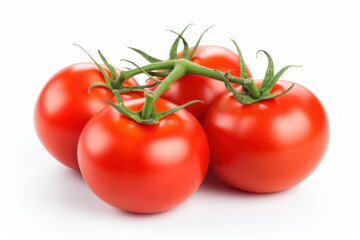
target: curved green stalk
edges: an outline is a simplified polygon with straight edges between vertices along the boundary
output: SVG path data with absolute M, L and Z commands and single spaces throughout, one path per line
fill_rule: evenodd
M 168 76 L 160 83 L 158 87 L 154 90 L 155 100 L 157 100 L 164 91 L 169 88 L 172 83 L 186 74 L 186 64 L 184 64 L 184 61 L 180 61 L 175 64 L 174 68 Z

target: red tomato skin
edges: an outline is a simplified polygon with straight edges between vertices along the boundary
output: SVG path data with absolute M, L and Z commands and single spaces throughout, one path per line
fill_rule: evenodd
M 205 121 L 204 126 L 209 142 L 211 156 L 210 165 L 220 178 L 233 187 L 246 191 L 260 193 L 268 193 L 281 191 L 289 188 L 301 182 L 314 171 L 321 161 L 326 151 L 329 139 L 329 122 L 324 108 L 316 96 L 303 86 L 296 84 L 291 91 L 281 96 L 249 105 L 240 104 L 231 93 L 225 94 L 216 101 L 209 111 Z M 271 93 L 280 93 L 290 86 L 291 82 L 279 80 L 273 89 Z M 256 85 L 260 86 L 260 81 L 256 81 Z
M 189 113 L 185 110 L 181 110 L 162 119 L 156 125 L 141 125 L 121 114 L 110 105 L 97 114 L 87 123 L 80 136 L 78 147 L 78 155 L 81 172 L 87 184 L 98 197 L 110 205 L 123 210 L 136 213 L 153 213 L 165 211 L 176 206 L 185 200 L 198 189 L 206 173 L 209 161 L 209 150 L 206 135 L 198 121 Z M 162 111 L 172 108 L 176 105 L 160 98 L 155 104 L 156 111 Z M 140 110 L 144 102 L 143 98 L 126 102 L 127 107 L 135 111 Z
M 186 75 L 179 79 L 171 85 L 170 90 L 164 92 L 161 97 L 170 101 L 178 105 L 181 105 L 193 100 L 200 100 L 204 101 L 204 104 L 193 104 L 185 108 L 196 117 L 200 123 L 203 123 L 208 110 L 215 100 L 227 91 L 223 82 L 206 77 L 195 75 Z M 240 73 L 239 56 L 232 51 L 224 47 L 208 45 L 203 45 L 198 47 L 191 60 L 193 62 L 202 66 L 225 72 L 229 70 L 234 70 L 230 73 L 234 76 L 239 77 Z M 252 77 L 250 70 L 247 67 L 247 71 L 250 77 Z M 181 58 L 181 52 L 177 55 Z M 190 52 L 193 50 L 190 47 Z
M 95 82 L 105 82 L 100 72 L 94 63 L 77 63 L 64 68 L 51 77 L 42 90 L 36 102 L 34 113 L 34 124 L 36 132 L 41 142 L 50 154 L 61 163 L 71 168 L 79 170 L 77 158 L 77 144 L 81 131 L 89 119 L 96 113 L 109 104 L 102 99 L 106 98 L 115 102 L 115 97 L 108 89 L 101 87 L 96 87 L 91 90 L 91 94 L 88 93 L 88 87 Z M 141 95 L 132 93 L 130 94 L 123 94 L 124 99 L 132 99 L 136 97 L 141 97 Z M 125 84 L 130 85 L 138 85 L 135 79 L 131 79 Z M 105 69 L 106 73 L 110 76 L 109 71 Z

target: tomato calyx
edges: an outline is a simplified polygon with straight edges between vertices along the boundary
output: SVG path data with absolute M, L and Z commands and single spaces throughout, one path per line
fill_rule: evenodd
M 191 101 L 187 103 L 162 112 L 156 112 L 155 107 L 155 102 L 161 95 L 172 83 L 178 79 L 186 74 L 187 65 L 191 61 L 179 59 L 178 60 L 168 61 L 163 63 L 170 64 L 172 70 L 169 74 L 159 85 L 153 92 L 149 91 L 145 91 L 145 101 L 143 106 L 140 111 L 133 111 L 126 107 L 118 90 L 112 90 L 117 100 L 117 104 L 114 103 L 107 99 L 105 99 L 108 103 L 121 113 L 131 119 L 137 122 L 137 123 L 149 125 L 157 124 L 161 118 L 163 118 L 192 104 L 197 103 L 203 103 L 203 101 L 197 100 Z M 143 69 L 135 64 L 139 70 L 145 73 L 147 71 Z
M 177 37 L 174 41 L 171 47 L 169 52 L 169 56 L 168 60 L 161 60 L 150 55 L 141 50 L 131 47 L 127 47 L 130 49 L 141 55 L 145 59 L 151 64 L 165 62 L 171 60 L 181 59 L 185 59 L 190 61 L 199 46 L 203 36 L 210 28 L 214 27 L 214 25 L 209 27 L 201 34 L 191 52 L 189 50 L 189 46 L 187 42 L 183 36 L 182 36 L 189 26 L 193 24 L 188 24 L 179 35 L 177 32 L 171 30 L 167 30 L 177 35 Z M 154 71 L 147 71 L 147 72 L 132 62 L 127 60 L 124 60 L 129 62 L 135 66 L 139 69 L 149 77 L 145 82 L 149 81 L 151 78 L 155 83 L 159 84 L 162 82 L 158 79 L 153 77 L 165 77 L 169 75 L 172 69 L 161 69 L 161 71 L 158 69 Z M 178 51 L 178 46 L 181 38 L 183 45 L 183 50 L 180 59 L 177 53 Z M 122 77 L 126 79 L 125 75 Z
M 168 60 L 181 59 L 179 58 L 190 60 L 192 60 L 191 59 L 199 46 L 203 36 L 210 28 L 214 27 L 214 25 L 209 27 L 201 34 L 191 52 L 189 50 L 189 46 L 187 42 L 183 36 L 184 33 L 191 24 L 188 24 L 179 35 L 177 32 L 170 30 L 166 30 L 173 33 L 177 35 L 177 37 L 174 41 L 170 49 L 169 56 Z M 164 61 L 154 57 L 150 55 L 141 50 L 131 47 L 127 47 L 130 49 L 134 51 L 139 54 L 150 63 L 155 63 L 162 62 Z M 164 77 L 166 76 L 171 72 L 167 70 L 164 71 L 160 72 L 149 72 L 150 75 L 155 76 L 159 76 Z M 178 51 L 178 46 L 181 39 L 183 44 L 183 49 L 182 54 L 180 58 L 179 57 L 177 53 Z M 158 84 L 161 81 L 157 80 Z
M 124 86 L 123 84 L 126 79 L 125 79 L 121 76 L 122 75 L 117 73 L 114 67 L 110 64 L 109 64 L 107 60 L 103 55 L 99 49 L 98 53 L 104 64 L 109 71 L 110 72 L 110 76 L 109 78 L 104 69 L 86 50 L 79 45 L 78 44 L 74 44 L 84 51 L 91 59 L 97 67 L 101 73 L 106 83 L 102 82 L 98 82 L 94 83 L 89 86 L 88 91 L 89 95 L 91 93 L 91 89 L 95 87 L 104 87 L 112 91 L 116 89 L 120 93 L 132 92 L 136 91 L 140 91 L 144 92 L 146 88 L 150 88 L 155 86 L 157 84 L 146 85 L 128 86 Z
M 153 92 L 147 91 L 145 93 L 145 102 L 142 109 L 139 111 L 133 111 L 126 107 L 124 103 L 118 90 L 112 90 L 117 100 L 117 104 L 116 104 L 109 100 L 105 99 L 109 104 L 122 114 L 138 123 L 143 124 L 150 125 L 157 124 L 160 119 L 165 117 L 190 105 L 191 104 L 199 102 L 203 103 L 203 101 L 196 100 L 192 101 L 180 106 L 164 111 L 160 112 L 156 112 L 155 109 L 154 104 L 156 100 L 156 96 Z
M 290 91 L 294 87 L 294 83 L 288 88 L 284 91 L 278 94 L 271 94 L 270 92 L 284 72 L 288 69 L 292 67 L 300 67 L 302 66 L 290 65 L 284 67 L 274 75 L 274 64 L 272 59 L 270 55 L 264 50 L 260 50 L 256 53 L 256 57 L 259 52 L 263 52 L 267 56 L 268 62 L 267 70 L 264 78 L 259 88 L 256 87 L 253 79 L 249 78 L 248 77 L 245 66 L 245 63 L 240 50 L 236 42 L 232 40 L 236 46 L 239 58 L 240 65 L 240 69 L 243 74 L 242 77 L 245 78 L 245 84 L 243 84 L 243 92 L 238 92 L 230 82 L 232 78 L 229 70 L 227 73 L 223 74 L 216 70 L 213 70 L 221 76 L 225 83 L 226 88 L 231 92 L 239 103 L 246 104 L 250 104 L 264 100 L 274 98 L 282 95 Z

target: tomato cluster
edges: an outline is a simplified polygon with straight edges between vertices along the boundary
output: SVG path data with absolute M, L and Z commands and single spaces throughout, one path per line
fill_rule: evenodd
M 123 87 L 116 90 L 116 83 L 122 76 L 121 72 L 107 63 L 106 59 L 101 55 L 105 65 L 94 63 L 80 63 L 69 66 L 56 73 L 47 83 L 41 92 L 35 106 L 34 121 L 36 132 L 43 145 L 54 158 L 68 167 L 79 170 L 92 191 L 105 202 L 117 208 L 136 213 L 153 213 L 168 210 L 183 202 L 198 189 L 205 176 L 209 164 L 218 176 L 230 185 L 241 190 L 260 193 L 276 192 L 290 188 L 303 180 L 317 167 L 325 153 L 329 138 L 329 125 L 325 109 L 315 95 L 303 86 L 286 81 L 277 81 L 281 74 L 274 75 L 271 68 L 272 61 L 269 55 L 269 68 L 265 78 L 254 82 L 255 89 L 261 95 L 259 100 L 246 100 L 252 90 L 249 84 L 253 83 L 251 73 L 244 63 L 239 49 L 239 56 L 230 50 L 219 46 L 197 46 L 191 55 L 192 48 L 178 52 L 178 64 L 185 57 L 201 67 L 201 74 L 193 70 L 188 75 L 179 71 L 179 78 L 159 96 L 142 89 L 132 77 L 124 79 L 119 86 Z M 171 69 L 167 67 L 154 73 L 154 64 L 139 69 L 149 75 L 153 82 L 162 85 L 171 78 Z M 178 106 L 196 98 L 205 104 L 193 104 L 184 109 Z M 158 60 L 140 52 L 152 63 Z M 243 84 L 229 83 L 236 77 Z M 216 81 L 213 69 L 221 76 Z M 151 112 L 146 111 L 147 102 L 154 103 L 148 108 Z M 157 79 L 150 74 L 162 76 Z M 91 93 L 87 90 L 92 84 Z

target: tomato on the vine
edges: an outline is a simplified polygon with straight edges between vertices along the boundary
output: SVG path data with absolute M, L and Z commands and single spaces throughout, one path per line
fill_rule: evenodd
M 64 68 L 51 77 L 42 90 L 37 100 L 34 115 L 34 121 L 36 132 L 40 140 L 49 153 L 56 159 L 63 164 L 74 169 L 79 169 L 77 158 L 77 144 L 81 131 L 89 119 L 96 113 L 109 104 L 102 99 L 106 98 L 115 101 L 115 98 L 111 91 L 103 87 L 96 87 L 91 90 L 91 94 L 87 93 L 90 85 L 99 82 L 105 82 L 104 78 L 95 64 L 91 63 L 77 63 Z M 122 95 L 124 100 L 142 97 L 139 93 L 126 93 Z M 135 79 L 129 79 L 123 85 L 132 86 L 138 85 Z M 109 78 L 110 74 L 105 65 L 101 65 Z M 119 73 L 119 69 L 114 69 Z
M 197 75 L 185 75 L 172 84 L 169 90 L 164 92 L 161 97 L 170 101 L 178 105 L 180 105 L 193 100 L 200 100 L 204 101 L 204 104 L 196 104 L 188 106 L 186 109 L 191 113 L 201 122 L 202 124 L 208 110 L 215 100 L 227 91 L 223 82 L 212 79 L 208 77 Z M 231 70 L 231 75 L 238 77 L 240 76 L 239 58 L 237 54 L 230 50 L 221 46 L 205 45 L 199 45 L 191 59 L 191 61 L 202 66 L 225 72 Z M 250 78 L 252 77 L 249 69 L 247 67 L 247 71 Z M 180 58 L 183 52 L 179 52 L 178 57 Z M 191 52 L 193 47 L 188 50 Z
M 211 156 L 210 165 L 219 177 L 232 186 L 246 191 L 264 193 L 281 191 L 289 188 L 299 183 L 312 173 L 324 156 L 329 140 L 329 125 L 327 115 L 322 105 L 316 96 L 302 85 L 295 84 L 293 88 L 285 94 L 274 98 L 250 104 L 240 104 L 231 93 L 224 94 L 211 107 L 203 124 L 209 141 Z M 291 86 L 291 82 L 283 81 L 278 81 L 270 92 L 275 94 L 283 92 Z M 256 81 L 256 86 L 260 86 L 260 81 Z M 241 92 L 241 86 L 236 89 Z
M 173 208 L 185 200 L 196 191 L 205 176 L 209 160 L 209 153 L 208 144 L 204 130 L 195 118 L 189 113 L 183 109 L 160 119 L 158 123 L 153 125 L 140 124 L 118 112 L 114 107 L 108 106 L 91 118 L 84 128 L 79 139 L 78 148 L 79 163 L 81 172 L 86 182 L 95 194 L 105 202 L 119 209 L 139 213 L 150 213 L 161 212 Z M 172 103 L 163 99 L 158 99 L 155 103 L 156 112 L 165 111 L 177 106 Z M 138 99 L 125 102 L 126 107 L 134 111 L 139 111 L 144 104 L 144 99 Z

